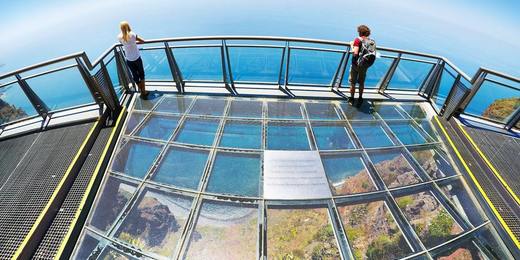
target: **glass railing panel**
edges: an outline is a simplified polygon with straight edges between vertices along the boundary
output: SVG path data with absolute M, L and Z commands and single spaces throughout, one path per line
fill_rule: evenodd
M 443 106 L 455 82 L 456 76 L 446 69 L 444 69 L 441 75 L 440 82 L 437 88 L 433 91 L 432 96 L 433 104 L 440 110 Z
M 19 85 L 15 82 L 2 87 L 0 87 L 0 125 L 6 123 L 16 120 L 36 115 L 37 112 L 32 105 Z
M 332 81 L 340 63 L 343 54 L 339 52 L 322 51 L 291 49 L 289 61 L 289 71 L 288 82 L 291 84 L 308 84 L 331 85 Z
M 433 67 L 433 64 L 429 63 L 416 61 L 408 60 L 401 59 L 393 75 L 389 84 L 388 89 L 401 90 L 418 90 L 427 77 L 429 73 Z
M 172 75 L 166 55 L 165 49 L 145 49 L 141 51 L 141 57 L 143 61 L 143 65 L 145 73 L 145 79 L 151 81 L 173 81 Z
M 385 75 L 389 69 L 394 59 L 385 57 L 380 57 L 375 60 L 373 65 L 369 68 L 368 68 L 365 80 L 365 88 L 378 88 L 383 79 Z M 351 68 L 352 54 L 351 54 L 346 67 L 342 82 L 342 87 L 350 87 L 349 77 Z
M 115 57 L 110 59 L 106 65 L 105 65 L 111 81 L 114 88 L 116 94 L 119 99 L 125 91 L 123 84 L 120 79 L 118 71 L 117 64 Z
M 218 81 L 223 81 L 222 64 L 222 56 L 220 47 L 193 47 L 191 48 L 173 48 L 173 54 L 184 80 L 195 80 Z
M 280 73 L 280 69 L 283 50 L 282 48 L 267 48 L 245 47 L 229 47 L 228 50 L 232 75 L 235 82 L 245 81 L 266 82 L 271 82 L 274 84 L 278 84 Z
M 485 80 L 475 95 L 469 103 L 464 112 L 471 115 L 502 123 L 506 123 L 509 118 L 520 105 L 520 89 L 510 87 Z
M 51 110 L 56 110 L 95 102 L 84 80 L 77 67 L 72 67 L 65 69 L 28 79 L 26 81 L 32 89 L 49 108 Z

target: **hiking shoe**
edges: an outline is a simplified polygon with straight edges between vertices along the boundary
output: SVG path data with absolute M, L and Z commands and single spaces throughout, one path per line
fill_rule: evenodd
M 363 102 L 363 98 L 361 96 L 358 100 L 357 105 L 356 103 L 356 107 L 360 108 L 362 106 Z

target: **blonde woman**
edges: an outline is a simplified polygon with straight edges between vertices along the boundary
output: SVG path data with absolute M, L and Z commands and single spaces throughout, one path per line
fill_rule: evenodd
M 149 93 L 145 90 L 145 77 L 143 64 L 137 43 L 142 43 L 145 41 L 132 31 L 128 22 L 123 20 L 120 25 L 121 32 L 118 37 L 119 41 L 123 46 L 126 62 L 131 72 L 133 80 L 138 86 L 139 90 L 141 94 L 141 98 L 145 98 Z

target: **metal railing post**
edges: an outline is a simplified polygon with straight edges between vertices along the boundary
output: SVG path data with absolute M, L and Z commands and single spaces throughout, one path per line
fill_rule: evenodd
M 166 55 L 169 65 L 170 70 L 173 78 L 174 79 L 177 90 L 180 93 L 185 93 L 184 89 L 185 85 L 183 78 L 177 63 L 175 59 L 168 43 L 169 42 L 164 42 Z
M 284 83 L 284 88 L 287 89 L 288 89 L 288 83 L 289 71 L 290 55 L 290 51 L 289 42 L 286 42 L 287 56 L 285 68 Z
M 105 103 L 102 96 L 100 95 L 100 91 L 91 76 L 89 72 L 85 67 L 85 66 L 77 56 L 75 60 L 78 66 L 78 69 L 81 75 L 91 94 L 96 104 L 100 105 L 100 113 L 102 114 L 103 107 L 103 103 Z
M 458 84 L 461 78 L 461 76 L 462 75 L 458 74 L 455 80 L 445 101 L 439 112 L 439 116 L 443 116 L 446 110 L 446 109 L 450 103 L 456 90 Z M 457 113 L 457 108 L 454 109 L 453 113 Z M 447 116 L 447 118 L 451 118 L 452 114 L 451 114 Z
M 233 75 L 231 68 L 229 53 L 229 50 L 226 44 L 226 40 L 223 40 L 222 43 L 224 50 L 225 56 L 226 54 L 225 60 L 226 60 L 230 84 L 231 84 L 231 87 L 234 92 L 235 96 L 236 95 L 238 94 L 235 87 Z
M 285 59 L 287 48 L 287 43 L 286 45 L 282 50 L 282 55 L 281 59 L 279 72 L 278 83 L 279 88 L 283 87 L 282 86 L 281 80 L 282 74 L 284 67 L 284 62 L 286 58 Z
M 347 51 L 342 55 L 339 65 L 338 63 L 338 67 L 335 72 L 335 73 L 331 82 L 331 89 L 334 90 L 334 88 L 339 88 L 341 84 L 342 76 L 340 76 L 344 70 L 345 65 L 344 65 L 346 62 L 346 57 L 348 57 L 348 53 L 349 51 L 347 48 Z M 338 81 L 339 79 L 339 83 Z
M 505 127 L 507 130 L 511 130 L 516 124 L 520 122 L 520 107 L 518 107 L 508 121 L 505 126 Z
M 459 103 L 456 110 L 461 112 L 462 113 L 466 108 L 472 99 L 476 94 L 484 82 L 485 79 L 487 75 L 487 72 L 483 71 L 484 70 L 479 69 L 471 80 L 472 86 L 468 95 L 462 100 Z M 450 92 L 450 94 L 453 90 L 453 88 Z
M 44 121 L 46 120 L 49 114 L 50 109 L 30 87 L 27 82 L 23 79 L 21 77 L 19 74 L 15 74 L 15 76 L 22 90 L 25 94 L 35 109 L 38 114 L 42 117 Z
M 112 111 L 119 111 L 121 107 L 120 103 L 111 80 L 107 69 L 105 64 L 101 59 L 100 64 L 101 68 L 100 68 L 108 87 L 108 95 L 101 91 L 100 93 L 105 101 L 110 101 L 108 100 L 114 101 L 112 105 L 111 102 L 105 103 L 108 107 L 109 106 Z M 99 86 L 99 82 L 97 82 L 98 84 Z
M 383 78 L 378 89 L 379 94 L 380 93 L 384 93 L 389 84 L 390 81 L 397 67 L 402 55 L 401 53 L 398 53 L 397 58 L 394 59 L 389 69 Z
M 223 81 L 225 85 L 225 88 L 233 95 L 237 95 L 236 91 L 235 91 L 233 86 L 231 86 L 228 82 L 227 72 L 225 56 L 226 56 L 224 46 L 225 48 L 225 42 L 223 39 L 220 47 L 221 53 L 221 59 L 222 73 Z
M 135 90 L 136 90 L 136 86 L 130 76 L 130 73 L 126 64 L 125 58 L 121 54 L 121 50 L 118 50 L 118 48 L 114 48 L 114 54 L 116 59 L 116 63 L 118 70 L 118 74 L 123 84 L 125 89 L 129 92 Z M 130 89 L 129 87 L 130 83 L 134 89 Z
M 430 86 L 427 86 L 427 89 L 424 90 L 428 92 L 425 92 L 425 93 L 428 100 L 431 100 L 431 98 L 433 94 L 439 87 L 442 79 L 442 75 L 444 71 L 445 66 L 445 62 L 444 61 L 440 61 L 442 62 L 437 66 L 437 70 L 433 76 L 433 82 L 431 82 Z M 454 85 L 455 86 L 454 84 L 452 87 L 452 89 Z
M 341 88 L 342 87 L 342 83 L 345 75 L 345 73 L 347 69 L 348 62 L 350 58 L 350 46 L 347 46 L 346 58 L 345 58 L 343 67 L 341 71 L 339 73 L 339 79 L 337 83 L 337 89 Z
M 442 59 L 438 59 L 437 62 L 429 72 L 427 77 L 425 81 L 424 81 L 419 89 L 419 95 L 423 96 L 429 100 L 431 96 L 434 91 L 438 86 L 440 82 L 442 72 L 444 68 L 444 63 Z

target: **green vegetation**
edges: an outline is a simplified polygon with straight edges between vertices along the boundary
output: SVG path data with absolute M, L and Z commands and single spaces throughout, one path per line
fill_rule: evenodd
M 503 121 L 517 109 L 520 105 L 520 98 L 516 97 L 509 98 L 499 99 L 495 100 L 484 112 L 483 110 L 482 116 L 488 118 L 500 121 Z
M 359 228 L 350 228 L 346 230 L 346 234 L 349 241 L 353 242 L 358 239 L 358 238 L 363 236 L 364 234 L 362 229 L 358 227 Z
M 442 209 L 439 213 L 432 221 L 430 225 L 428 230 L 430 239 L 436 241 L 443 241 L 450 237 L 451 235 L 451 230 L 454 223 L 454 221 L 450 215 L 445 211 L 447 210 Z
M 0 99 L 0 124 L 18 119 L 27 116 L 26 112 L 24 110 L 13 105 L 11 105 Z M 0 93 L 0 98 L 2 97 L 2 93 Z
M 413 203 L 413 199 L 412 195 L 407 195 L 402 197 L 396 198 L 396 201 L 398 205 L 401 210 L 405 210 L 407 206 Z
M 367 259 L 386 259 L 397 254 L 400 250 L 401 252 L 399 242 L 400 237 L 396 236 L 392 237 L 382 234 L 375 239 L 370 243 L 367 249 L 366 254 Z
M 328 211 L 324 208 L 318 208 L 316 209 L 269 209 L 267 215 L 268 215 L 267 222 L 268 222 L 267 231 L 268 246 L 267 250 L 269 259 L 339 259 L 339 253 L 336 242 L 332 225 L 328 222 Z

